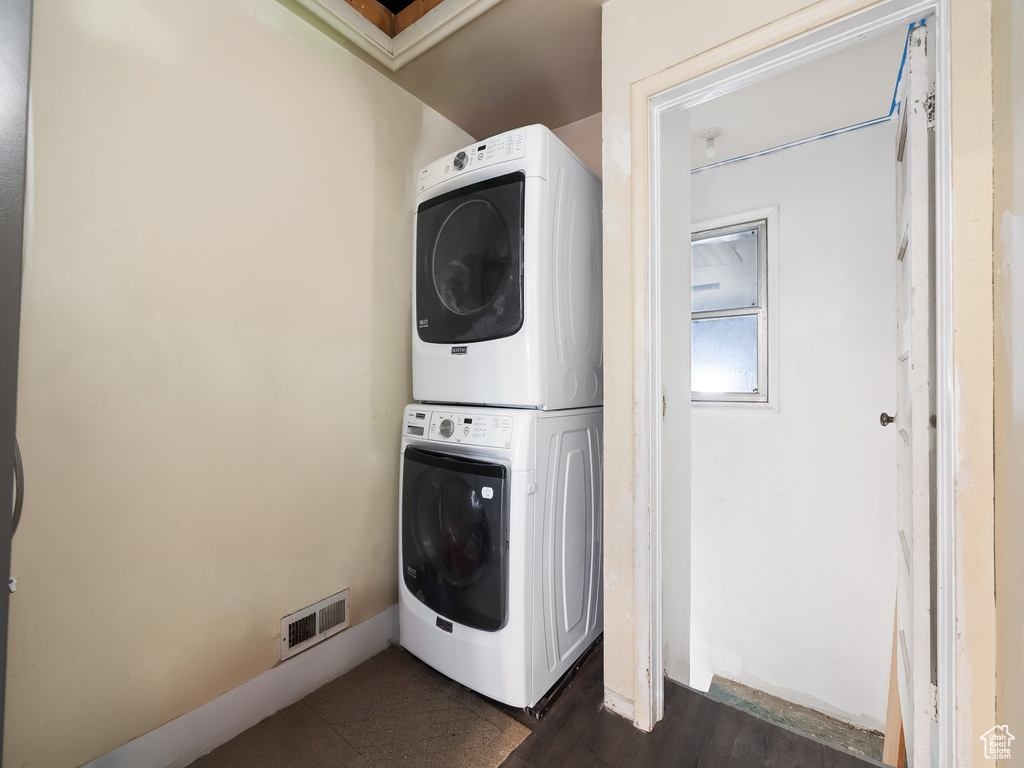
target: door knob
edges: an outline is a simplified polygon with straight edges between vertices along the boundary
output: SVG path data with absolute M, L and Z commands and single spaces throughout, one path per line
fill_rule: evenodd
M 883 427 L 887 426 L 892 423 L 896 420 L 896 415 L 891 416 L 884 412 L 880 413 L 880 423 Z

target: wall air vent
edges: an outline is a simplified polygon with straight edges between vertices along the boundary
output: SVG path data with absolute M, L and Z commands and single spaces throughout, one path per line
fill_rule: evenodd
M 344 629 L 349 626 L 349 590 L 348 589 L 283 618 L 281 624 L 281 659 L 284 660 L 299 653 Z

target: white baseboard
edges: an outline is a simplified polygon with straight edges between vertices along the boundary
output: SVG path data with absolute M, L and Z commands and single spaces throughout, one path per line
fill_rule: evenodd
M 634 703 L 618 693 L 606 687 L 604 691 L 604 704 L 605 708 L 631 721 L 634 719 Z
M 272 714 L 295 702 L 398 640 L 398 609 L 395 605 L 295 656 L 192 711 L 91 761 L 83 768 L 182 768 Z

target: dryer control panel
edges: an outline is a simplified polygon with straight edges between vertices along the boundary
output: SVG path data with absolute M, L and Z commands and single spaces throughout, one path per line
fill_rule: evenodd
M 497 135 L 458 150 L 426 167 L 421 171 L 417 180 L 417 192 L 421 193 L 439 183 L 472 170 L 523 157 L 526 150 L 526 131 L 522 128 Z
M 512 417 L 456 412 L 425 410 L 406 411 L 403 435 L 424 438 L 433 441 L 500 448 L 511 448 L 513 421 Z

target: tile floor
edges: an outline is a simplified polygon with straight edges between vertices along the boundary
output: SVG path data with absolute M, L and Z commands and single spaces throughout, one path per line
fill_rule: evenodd
M 192 768 L 495 768 L 530 734 L 530 729 L 470 691 L 444 677 L 394 645 L 296 703 L 265 720 L 192 764 Z

